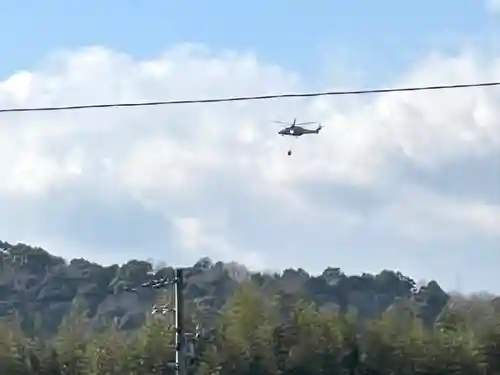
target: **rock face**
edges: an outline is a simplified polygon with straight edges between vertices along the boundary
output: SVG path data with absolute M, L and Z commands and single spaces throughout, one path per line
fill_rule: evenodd
M 20 317 L 25 331 L 32 331 L 37 324 L 47 333 L 54 333 L 63 318 L 76 305 L 87 310 L 93 326 L 98 327 L 110 320 L 123 329 L 133 328 L 142 322 L 159 292 L 145 289 L 135 293 L 126 292 L 127 287 L 134 287 L 153 278 L 173 275 L 173 268 L 167 267 L 154 271 L 150 263 L 133 259 L 126 264 L 106 267 L 81 259 L 73 259 L 68 263 L 63 259 L 52 255 L 43 249 L 21 244 L 13 245 L 0 241 L 0 317 L 16 313 Z M 186 280 L 186 296 L 189 306 L 189 310 L 205 321 L 211 321 L 237 286 L 243 281 L 252 281 L 265 293 L 279 298 L 284 308 L 301 298 L 313 299 L 322 309 L 355 310 L 360 320 L 374 317 L 387 309 L 402 307 L 411 310 L 429 324 L 433 324 L 448 302 L 449 296 L 433 281 L 417 290 L 414 281 L 398 272 L 384 271 L 376 275 L 346 276 L 339 268 L 328 268 L 320 276 L 312 276 L 302 269 L 289 269 L 274 275 L 249 272 L 244 266 L 234 263 L 213 263 L 207 258 L 203 258 L 188 270 Z

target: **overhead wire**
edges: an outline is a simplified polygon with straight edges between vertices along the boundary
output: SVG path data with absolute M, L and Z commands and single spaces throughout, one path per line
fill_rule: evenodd
M 397 88 L 370 89 L 346 91 L 333 91 L 300 93 L 292 93 L 250 96 L 243 96 L 220 98 L 204 99 L 182 100 L 153 101 L 147 102 L 120 103 L 98 104 L 76 105 L 44 107 L 18 108 L 8 108 L 0 109 L 0 113 L 25 112 L 38 112 L 59 111 L 78 110 L 96 108 L 144 107 L 149 106 L 176 105 L 217 103 L 228 102 L 265 100 L 292 98 L 305 98 L 327 96 L 356 95 L 401 92 L 426 91 L 468 88 L 477 87 L 485 87 L 500 86 L 500 81 L 495 82 L 489 82 L 465 84 L 456 84 L 432 86 L 401 87 Z

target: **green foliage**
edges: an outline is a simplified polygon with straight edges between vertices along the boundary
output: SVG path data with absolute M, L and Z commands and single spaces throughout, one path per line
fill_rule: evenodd
M 198 360 L 193 362 L 190 371 L 194 375 L 233 374 L 258 375 L 397 374 L 406 375 L 445 374 L 492 375 L 500 373 L 500 314 L 488 310 L 487 323 L 491 328 L 486 332 L 462 310 L 456 311 L 451 307 L 443 311 L 433 328 L 427 327 L 414 311 L 411 304 L 401 304 L 381 314 L 378 318 L 360 323 L 349 311 L 326 311 L 307 299 L 298 300 L 284 317 L 276 300 L 268 297 L 255 282 L 243 282 L 221 309 L 215 329 L 211 334 L 205 333 L 197 344 Z M 135 375 L 172 374 L 172 370 L 164 366 L 166 362 L 174 360 L 173 333 L 169 327 L 170 321 L 167 317 L 149 316 L 142 326 L 132 331 L 121 331 L 112 323 L 103 331 L 89 331 L 87 313 L 75 304 L 54 337 L 50 338 L 24 336 L 17 317 L 3 320 L 0 324 L 0 373 L 12 375 L 99 375 L 130 374 Z M 164 294 L 157 303 L 167 303 L 170 297 Z M 473 318 L 480 318 L 474 309 Z
M 193 267 L 197 272 L 186 278 L 187 326 L 193 330 L 195 322 L 202 322 L 203 333 L 195 346 L 197 357 L 191 361 L 190 375 L 260 375 L 411 374 L 419 375 L 434 374 L 500 375 L 500 304 L 492 296 L 450 297 L 434 282 L 418 290 L 412 280 L 396 272 L 384 271 L 377 275 L 347 276 L 336 268 L 329 268 L 320 276 L 314 277 L 301 270 L 288 270 L 281 275 L 249 274 L 241 266 L 219 263 L 214 264 L 205 259 Z M 69 264 L 39 248 L 0 243 L 0 300 L 0 365 L 0 375 L 128 375 L 174 374 L 165 364 L 175 358 L 171 317 L 148 314 L 129 330 L 122 330 L 124 319 L 149 308 L 153 303 L 162 304 L 172 302 L 169 294 L 144 291 L 139 295 L 123 292 L 124 286 L 138 284 L 150 278 L 151 264 L 134 260 L 122 266 L 103 267 L 83 260 L 73 260 Z M 166 267 L 156 274 L 172 273 Z M 48 323 L 57 329 L 43 330 Z
M 105 328 L 105 322 L 115 321 L 121 329 L 136 329 L 144 320 L 143 314 L 158 296 L 154 291 L 142 291 L 140 299 L 127 295 L 126 290 L 151 278 L 163 276 L 171 277 L 173 269 L 166 266 L 160 269 L 145 261 L 132 260 L 122 265 L 102 266 L 83 259 L 73 259 L 68 262 L 41 249 L 23 244 L 14 245 L 0 241 L 0 319 L 15 311 L 20 315 L 23 331 L 30 336 L 54 335 L 65 316 L 75 303 L 85 309 L 94 328 Z M 188 270 L 186 278 L 186 297 L 189 313 L 195 316 L 197 321 L 212 325 L 220 310 L 242 281 L 252 281 L 269 299 L 280 300 L 279 315 L 286 315 L 291 307 L 301 298 L 313 301 L 321 310 L 335 309 L 354 312 L 359 322 L 373 318 L 401 299 L 412 299 L 416 315 L 421 315 L 427 325 L 432 325 L 446 304 L 449 297 L 435 282 L 430 282 L 427 287 L 416 290 L 414 281 L 398 272 L 385 270 L 376 275 L 347 276 L 339 268 L 328 268 L 319 276 L 312 276 L 302 269 L 289 269 L 277 275 L 250 273 L 244 266 L 232 263 L 213 262 L 204 257 Z M 483 302 L 484 298 L 478 297 L 474 303 L 461 307 L 483 315 L 488 308 Z

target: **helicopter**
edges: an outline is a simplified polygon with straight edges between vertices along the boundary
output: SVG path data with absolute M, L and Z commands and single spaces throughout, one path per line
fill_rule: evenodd
M 305 134 L 319 134 L 320 130 L 322 129 L 322 125 L 316 122 L 307 122 L 297 123 L 294 117 L 293 123 L 289 123 L 278 121 L 274 121 L 279 124 L 290 125 L 282 129 L 277 133 L 283 136 L 287 135 L 297 137 L 301 136 Z M 308 129 L 301 126 L 302 125 L 311 125 L 313 124 L 318 124 L 318 127 L 315 129 Z
M 295 137 L 299 137 L 305 134 L 319 134 L 320 130 L 322 129 L 322 125 L 316 122 L 307 122 L 297 123 L 296 118 L 294 118 L 293 123 L 288 123 L 279 121 L 275 121 L 275 123 L 290 125 L 278 131 L 278 134 L 284 136 L 286 135 Z M 303 125 L 311 125 L 314 124 L 318 124 L 317 129 L 308 129 L 303 127 Z M 290 156 L 292 155 L 292 150 L 288 150 L 287 154 Z

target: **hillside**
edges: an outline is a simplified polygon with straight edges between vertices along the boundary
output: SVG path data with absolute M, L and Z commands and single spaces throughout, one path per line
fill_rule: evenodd
M 103 266 L 81 259 L 74 259 L 68 262 L 51 254 L 43 249 L 22 244 L 13 245 L 0 241 L 0 317 L 16 313 L 21 318 L 23 327 L 29 333 L 37 320 L 46 333 L 54 333 L 62 319 L 75 304 L 88 311 L 93 326 L 98 327 L 110 320 L 114 321 L 120 329 L 134 328 L 141 323 L 160 292 L 141 290 L 139 294 L 127 292 L 125 287 L 132 287 L 155 277 L 172 275 L 173 269 L 169 266 L 153 272 L 153 265 L 144 261 L 132 260 L 122 265 Z M 338 309 L 342 311 L 355 311 L 360 318 L 376 317 L 382 311 L 400 306 L 409 307 L 428 324 L 432 324 L 447 304 L 449 297 L 436 282 L 432 281 L 417 290 L 413 280 L 396 272 L 384 271 L 376 275 L 347 276 L 337 268 L 327 268 L 319 277 L 312 276 L 303 270 L 288 269 L 279 274 L 272 275 L 248 272 L 243 266 L 235 264 L 213 263 L 208 259 L 202 259 L 188 270 L 186 280 L 186 297 L 192 313 L 209 324 L 213 315 L 221 308 L 241 281 L 251 280 L 266 294 L 279 298 L 284 308 L 301 298 L 313 300 L 323 309 Z

